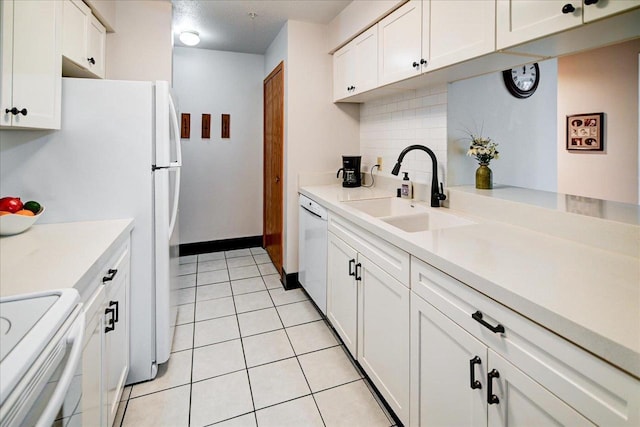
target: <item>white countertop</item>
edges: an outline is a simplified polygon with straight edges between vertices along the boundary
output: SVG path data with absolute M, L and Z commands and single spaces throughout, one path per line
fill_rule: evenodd
M 84 288 L 98 273 L 103 264 L 107 262 L 108 250 L 124 243 L 133 227 L 133 219 L 35 225 L 23 233 L 12 236 L 0 237 L 0 297 L 63 288 L 76 287 L 82 296 Z
M 639 378 L 640 374 L 640 259 L 588 245 L 501 222 L 478 218 L 476 224 L 416 233 L 407 233 L 341 203 L 345 198 L 344 189 L 338 186 L 315 186 L 301 188 L 300 192 L 340 215 L 443 271 L 502 304 Z M 350 189 L 349 200 L 358 198 L 357 189 Z M 364 200 L 370 192 L 364 191 L 360 195 Z M 441 207 L 442 211 L 457 212 Z

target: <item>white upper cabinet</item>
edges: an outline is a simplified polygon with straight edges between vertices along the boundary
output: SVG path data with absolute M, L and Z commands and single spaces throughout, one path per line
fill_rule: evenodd
M 516 0 L 497 0 L 496 14 L 497 18 L 497 49 L 502 49 L 550 35 L 579 26 L 586 23 L 626 11 L 640 6 L 640 0 L 552 0 L 538 1 Z
M 496 16 L 497 22 L 497 48 L 501 49 L 581 25 L 582 21 L 582 1 L 569 2 L 565 0 L 528 1 L 524 0 L 497 0 Z
M 615 14 L 638 7 L 640 6 L 640 0 L 584 0 L 584 4 L 583 19 L 585 23 L 589 22 Z
M 90 8 L 83 2 L 79 0 L 64 0 L 62 53 L 63 57 L 63 75 L 78 77 L 97 77 L 104 78 L 105 68 L 105 55 L 106 31 L 103 25 L 93 16 Z
M 63 54 L 66 58 L 71 60 L 78 64 L 84 64 L 86 60 L 87 42 L 86 34 L 88 22 L 88 17 L 91 13 L 90 8 L 81 1 L 77 0 L 65 0 L 63 3 L 63 28 L 62 32 L 63 40 Z
M 495 52 L 495 0 L 458 0 L 456 1 L 437 1 L 423 2 L 422 23 L 422 46 L 423 58 L 428 61 L 423 67 L 423 71 L 430 71 L 490 53 Z M 424 6 L 429 3 L 429 8 Z
M 105 61 L 106 39 L 106 32 L 105 28 L 95 16 L 91 15 L 89 19 L 87 35 L 87 56 L 88 68 L 92 73 L 101 78 L 105 78 Z
M 422 48 L 422 13 L 423 5 L 421 0 L 411 0 L 396 10 L 378 23 L 378 78 L 380 86 L 405 79 L 420 74 L 421 70 Z
M 373 26 L 335 53 L 333 58 L 334 74 L 334 102 L 362 92 L 375 88 L 378 82 L 377 58 L 378 54 L 377 26 Z
M 0 127 L 60 129 L 61 87 L 60 69 L 61 65 L 61 47 L 60 22 L 62 13 L 61 4 L 57 1 L 25 1 L 3 0 L 0 4 L 1 25 L 0 30 L 1 59 L 0 80 Z

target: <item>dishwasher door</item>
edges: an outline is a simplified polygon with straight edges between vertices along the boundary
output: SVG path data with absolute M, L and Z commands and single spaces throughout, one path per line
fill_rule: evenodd
M 327 283 L 327 244 L 328 234 L 326 209 L 305 196 L 299 195 L 299 282 L 325 316 L 326 315 Z

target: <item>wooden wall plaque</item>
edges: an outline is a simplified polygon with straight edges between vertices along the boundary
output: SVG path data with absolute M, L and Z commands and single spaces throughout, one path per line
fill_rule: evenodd
M 211 114 L 205 114 L 202 114 L 201 130 L 202 136 L 201 134 L 202 139 L 210 139 L 211 127 Z
M 221 127 L 221 137 L 224 138 L 230 138 L 230 114 L 222 114 Z
M 182 113 L 181 116 L 181 138 L 188 139 L 190 138 L 190 113 Z

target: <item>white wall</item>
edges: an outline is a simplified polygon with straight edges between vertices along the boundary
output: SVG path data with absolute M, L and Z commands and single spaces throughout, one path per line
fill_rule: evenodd
M 434 151 L 438 161 L 438 179 L 446 185 L 447 145 L 447 87 L 443 85 L 429 89 L 413 90 L 362 104 L 360 111 L 360 152 L 363 158 L 363 167 L 368 173 L 380 155 L 383 159 L 382 171 L 378 174 L 389 176 L 402 150 L 409 145 L 416 144 L 425 145 Z M 432 164 L 429 156 L 425 152 L 415 151 L 409 153 L 403 161 L 401 172 L 408 172 L 412 181 L 431 185 Z
M 469 144 L 467 131 L 480 132 L 482 129 L 482 135 L 490 137 L 499 144 L 500 158 L 492 161 L 490 165 L 493 172 L 494 183 L 551 191 L 557 191 L 557 134 L 556 130 L 557 106 L 557 60 L 553 59 L 538 63 L 540 68 L 540 83 L 535 93 L 527 99 L 518 99 L 509 94 L 505 86 L 501 72 L 486 75 L 451 83 L 448 92 L 448 177 L 449 185 L 474 185 L 477 162 L 466 154 Z
M 638 54 L 640 50 L 640 38 L 629 42 L 584 53 L 560 58 L 558 62 L 558 115 L 557 119 L 558 185 L 559 192 L 634 204 L 638 203 L 638 75 Z M 570 152 L 565 149 L 566 116 L 574 114 L 604 112 L 604 152 Z
M 358 151 L 358 105 L 336 105 L 331 100 L 332 88 L 332 57 L 327 52 L 327 26 L 293 21 L 289 21 L 266 52 L 264 76 L 268 75 L 281 60 L 285 60 L 285 80 L 284 207 L 283 266 L 287 274 L 298 272 L 298 177 L 300 173 L 335 171 L 340 167 L 342 153 L 354 153 Z
M 160 80 L 172 81 L 172 49 L 173 45 L 172 30 L 172 6 L 169 1 L 151 0 L 128 0 L 116 2 L 116 32 L 107 34 L 106 59 L 106 78 L 121 80 L 145 80 L 149 81 Z
M 264 56 L 258 55 L 176 47 L 174 51 L 174 92 L 177 98 L 179 112 L 191 113 L 191 128 L 190 139 L 183 139 L 183 160 L 180 207 L 180 243 L 190 243 L 262 235 L 263 145 L 262 139 L 263 117 L 263 80 Z M 204 112 L 211 114 L 211 139 L 201 139 L 201 116 Z M 231 138 L 222 140 L 220 126 L 222 113 L 231 115 Z

